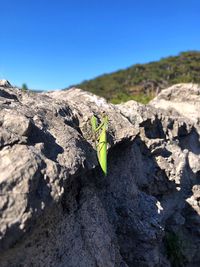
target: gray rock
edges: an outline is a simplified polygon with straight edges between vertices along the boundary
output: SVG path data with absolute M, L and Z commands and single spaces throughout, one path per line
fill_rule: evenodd
M 49 266 L 86 267 L 91 266 L 114 267 L 139 266 L 143 267 L 170 266 L 199 266 L 200 221 L 199 184 L 200 162 L 199 158 L 200 146 L 196 121 L 191 121 L 174 110 L 170 111 L 140 104 L 133 101 L 120 105 L 108 104 L 106 100 L 79 89 L 73 88 L 67 91 L 60 91 L 38 94 L 11 88 L 0 87 L 0 229 L 0 267 L 31 266 Z M 102 112 L 106 113 L 109 119 L 108 138 L 108 175 L 104 177 L 97 161 L 94 141 L 92 137 L 90 119 L 94 113 L 100 120 Z
M 12 87 L 9 81 L 4 79 L 1 79 L 0 82 L 0 86 L 3 87 Z
M 157 108 L 161 108 L 167 110 L 174 110 L 178 112 L 180 117 L 181 116 L 186 117 L 191 121 L 199 124 L 200 122 L 200 86 L 197 84 L 187 83 L 189 84 L 177 84 L 170 87 L 164 90 L 162 90 L 160 94 L 154 99 L 150 102 L 150 104 Z

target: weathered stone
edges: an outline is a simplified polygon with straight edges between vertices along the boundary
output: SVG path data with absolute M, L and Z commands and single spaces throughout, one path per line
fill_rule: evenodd
M 0 82 L 0 87 L 12 87 L 9 81 L 4 79 L 1 79 Z
M 0 93 L 0 267 L 35 266 L 47 266 L 88 267 L 93 266 L 114 267 L 142 266 L 140 267 L 173 266 L 177 264 L 188 267 L 200 265 L 199 247 L 200 241 L 200 206 L 199 202 L 200 156 L 199 130 L 197 120 L 190 120 L 190 116 L 182 115 L 178 109 L 165 110 L 149 105 L 145 106 L 132 101 L 119 105 L 109 104 L 103 99 L 79 89 L 73 88 L 67 91 L 59 91 L 39 94 L 21 91 L 16 88 L 1 88 Z M 109 119 L 108 136 L 108 175 L 104 177 L 98 164 L 90 122 L 93 113 L 100 121 L 102 112 L 106 113 Z M 193 100 L 193 93 L 188 93 L 184 101 L 190 103 L 190 95 Z M 162 102 L 162 93 L 157 98 L 155 106 Z M 168 249 L 170 245 L 176 247 L 174 252 Z M 176 91 L 177 101 L 180 94 Z M 196 94 L 195 101 L 200 101 Z M 181 89 L 177 85 L 176 90 Z M 171 234 L 174 238 L 170 239 Z
M 196 123 L 200 123 L 200 116 L 199 118 L 200 110 L 200 86 L 197 84 L 188 83 L 190 84 L 180 84 L 174 85 L 164 90 L 162 90 L 160 94 L 154 99 L 150 102 L 150 104 L 157 108 L 161 108 L 170 111 L 170 110 L 174 110 L 178 112 L 179 116 L 183 116 L 188 118 L 191 121 Z

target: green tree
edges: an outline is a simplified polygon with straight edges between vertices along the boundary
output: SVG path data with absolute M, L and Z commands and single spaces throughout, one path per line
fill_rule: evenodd
M 21 87 L 22 91 L 27 91 L 28 89 L 28 87 L 26 83 L 23 83 L 22 85 L 22 89 Z

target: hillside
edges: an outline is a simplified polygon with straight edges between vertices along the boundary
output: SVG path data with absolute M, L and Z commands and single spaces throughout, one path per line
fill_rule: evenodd
M 118 103 L 133 99 L 143 103 L 146 103 L 154 97 L 159 92 L 164 88 L 177 83 L 184 83 L 191 82 L 200 83 L 200 51 L 190 51 L 181 53 L 177 56 L 171 56 L 157 61 L 144 64 L 136 64 L 126 69 L 117 71 L 109 74 L 105 74 L 90 80 L 85 81 L 74 86 L 89 91 L 105 98 L 113 103 Z

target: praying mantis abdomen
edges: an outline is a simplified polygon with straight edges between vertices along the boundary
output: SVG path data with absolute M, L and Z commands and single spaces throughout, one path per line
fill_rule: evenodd
M 103 128 L 100 135 L 97 149 L 98 159 L 101 167 L 104 174 L 105 175 L 107 175 L 107 144 L 106 129 L 104 126 Z

